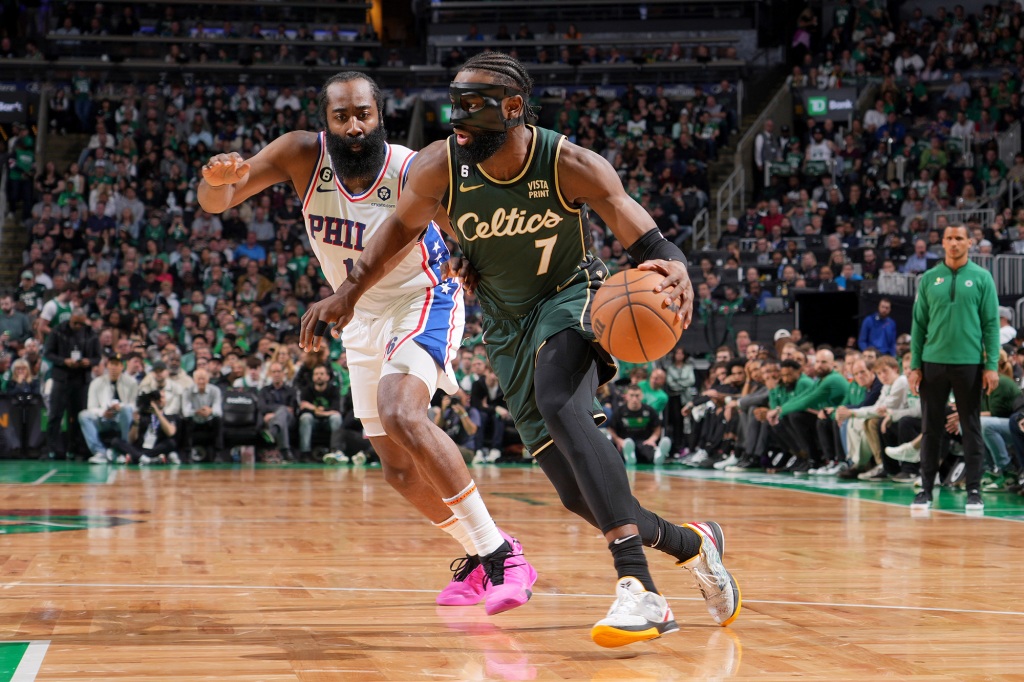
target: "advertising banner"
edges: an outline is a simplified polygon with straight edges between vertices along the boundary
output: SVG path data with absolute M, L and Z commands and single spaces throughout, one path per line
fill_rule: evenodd
M 0 123 L 27 122 L 30 114 L 29 107 L 29 93 L 22 91 L 13 90 L 15 91 L 0 91 Z
M 799 92 L 805 106 L 806 116 L 817 119 L 830 119 L 838 121 L 846 121 L 851 116 L 856 116 L 857 90 L 853 87 L 842 87 L 826 90 L 804 89 Z

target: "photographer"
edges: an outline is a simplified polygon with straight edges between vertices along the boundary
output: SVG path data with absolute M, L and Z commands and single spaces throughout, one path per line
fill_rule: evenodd
M 476 441 L 476 434 L 480 426 L 480 416 L 478 411 L 471 407 L 467 410 L 458 395 L 450 396 L 446 394 L 441 397 L 440 407 L 431 408 L 432 417 L 435 424 L 447 433 L 450 438 L 457 444 L 464 459 L 467 463 L 472 462 L 474 457 L 474 445 Z
M 127 440 L 119 438 L 113 442 L 113 448 L 125 454 L 125 463 L 137 462 L 141 465 L 164 463 L 180 464 L 180 459 L 176 450 L 177 418 L 165 415 L 166 399 L 163 391 L 152 391 L 138 395 L 136 412 L 133 417 Z
M 159 392 L 163 395 L 165 402 L 164 414 L 177 416 L 181 414 L 182 406 L 182 391 L 178 384 L 171 382 L 168 368 L 163 360 L 158 360 L 152 363 L 151 371 L 144 376 L 139 385 L 140 394 Z

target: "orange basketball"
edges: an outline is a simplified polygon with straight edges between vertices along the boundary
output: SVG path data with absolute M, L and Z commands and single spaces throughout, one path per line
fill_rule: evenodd
M 596 293 L 591 311 L 592 328 L 600 344 L 613 356 L 624 361 L 637 363 L 658 360 L 670 352 L 681 336 L 682 324 L 676 321 L 677 305 L 664 307 L 665 294 L 652 291 L 665 277 L 657 272 L 629 269 L 609 277 Z

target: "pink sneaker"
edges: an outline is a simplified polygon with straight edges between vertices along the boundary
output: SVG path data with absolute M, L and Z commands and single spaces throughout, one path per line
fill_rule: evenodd
M 453 572 L 452 581 L 437 595 L 436 604 L 443 606 L 456 606 L 475 605 L 484 600 L 485 594 L 484 580 L 485 574 L 483 567 L 479 560 L 475 557 L 466 556 L 452 561 L 450 568 Z
M 521 543 L 504 532 L 499 531 L 511 550 L 499 550 L 482 559 L 484 569 L 486 573 L 485 579 L 486 591 L 485 607 L 488 615 L 494 615 L 524 605 L 532 596 L 532 587 L 537 579 L 537 573 L 533 566 L 525 559 Z

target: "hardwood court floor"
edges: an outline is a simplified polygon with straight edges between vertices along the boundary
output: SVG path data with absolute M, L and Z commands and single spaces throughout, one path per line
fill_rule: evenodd
M 912 519 L 907 507 L 791 490 L 642 472 L 635 473 L 636 494 L 653 509 L 675 520 L 719 520 L 727 534 L 727 562 L 743 589 L 744 610 L 732 627 L 714 626 L 689 574 L 655 551 L 649 554 L 660 589 L 669 596 L 682 630 L 655 642 L 609 651 L 591 643 L 588 630 L 610 605 L 614 577 L 608 552 L 596 532 L 566 513 L 540 471 L 524 467 L 478 469 L 476 477 L 497 520 L 520 537 L 540 574 L 534 598 L 526 607 L 489 619 L 480 607 L 436 608 L 433 596 L 446 582 L 456 545 L 420 519 L 386 485 L 379 470 L 307 468 L 118 468 L 38 465 L 15 462 L 0 464 L 0 472 L 38 483 L 3 484 L 0 619 L 4 642 L 41 642 L 38 680 L 492 680 L 899 679 L 932 680 L 1020 679 L 1024 666 L 1024 600 L 1019 596 L 1024 553 L 1024 524 L 938 512 Z M 92 482 L 72 483 L 76 471 Z

